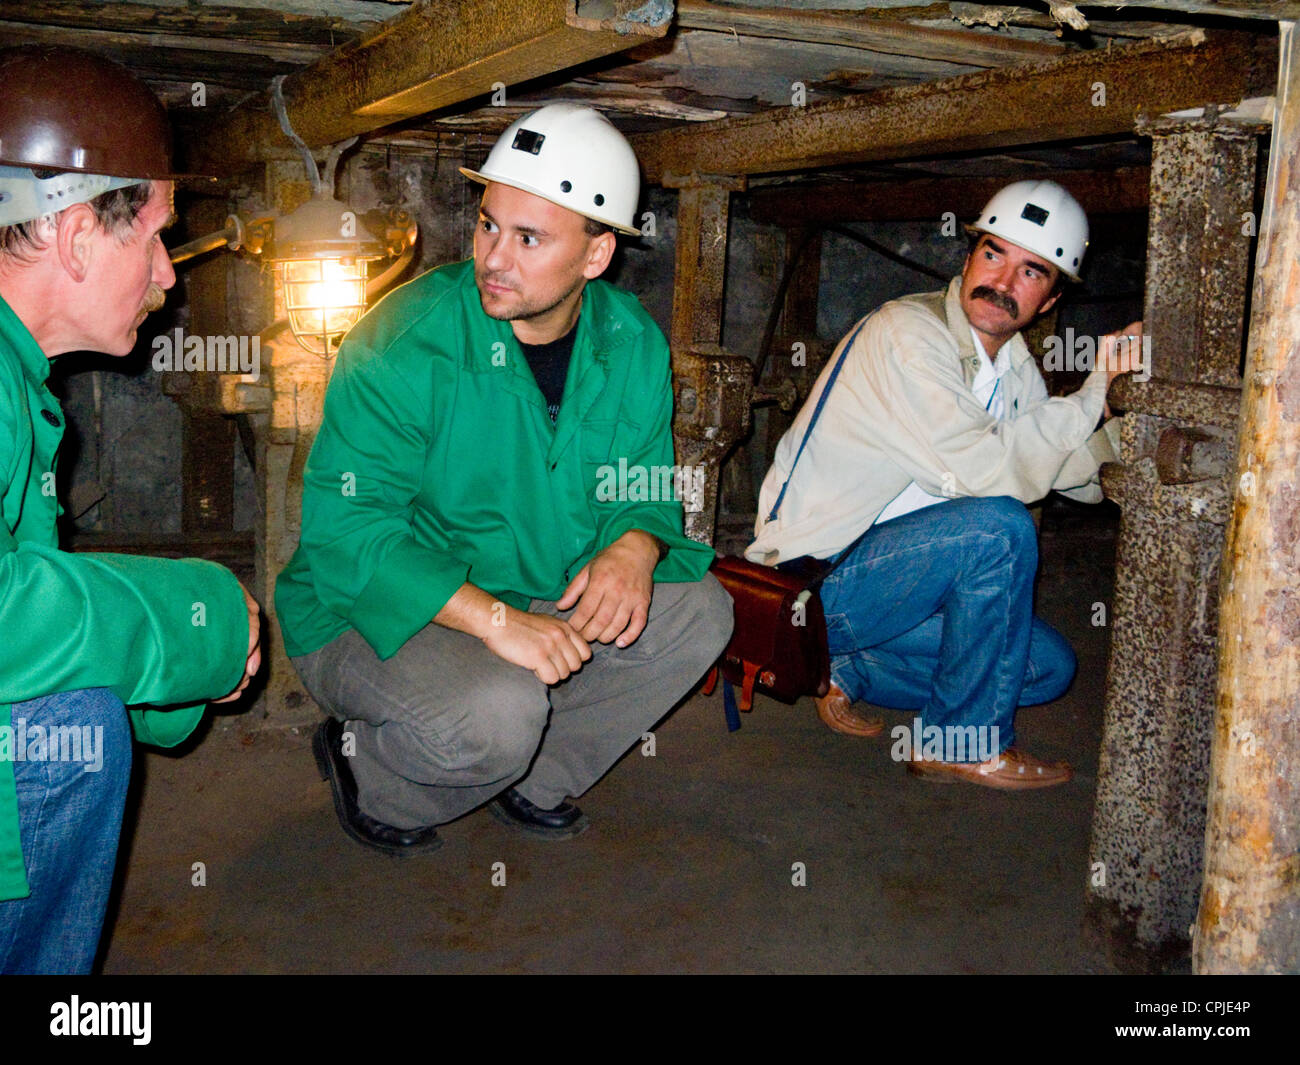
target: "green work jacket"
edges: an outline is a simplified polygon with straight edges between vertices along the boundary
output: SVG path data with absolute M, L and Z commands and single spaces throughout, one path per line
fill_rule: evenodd
M 313 652 L 352 627 L 386 659 L 432 619 L 467 580 L 517 609 L 527 610 L 531 599 L 555 600 L 591 557 L 633 528 L 650 532 L 669 547 L 653 573 L 657 582 L 697 581 L 713 559 L 713 549 L 685 537 L 679 493 L 664 488 L 673 459 L 670 361 L 665 338 L 633 296 L 601 281 L 590 282 L 584 291 L 573 351 L 556 425 L 508 322 L 491 319 L 482 311 L 470 260 L 430 271 L 390 294 L 353 328 L 343 344 L 326 394 L 323 422 L 305 467 L 301 544 L 277 583 L 276 604 L 286 648 L 291 657 Z
M 60 406 L 46 386 L 50 361 L 4 299 L 0 299 L 0 590 L 0 746 L 0 901 L 29 895 L 21 847 L 12 759 L 24 756 L 14 751 L 10 704 L 62 692 L 101 687 L 110 689 L 126 704 L 189 704 L 228 693 L 238 683 L 247 655 L 248 613 L 238 581 L 225 568 L 200 560 L 170 560 L 106 554 L 70 554 L 57 549 L 56 519 L 60 511 L 54 489 L 56 454 L 65 426 Z M 144 742 L 171 747 L 187 737 L 202 716 L 202 702 L 166 709 L 127 709 L 136 737 Z

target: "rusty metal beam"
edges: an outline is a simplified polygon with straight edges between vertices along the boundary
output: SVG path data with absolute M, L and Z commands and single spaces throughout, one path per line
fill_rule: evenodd
M 824 182 L 757 188 L 749 196 L 750 215 L 757 222 L 787 226 L 854 221 L 911 221 L 937 218 L 942 211 L 953 211 L 959 219 L 975 218 L 992 195 L 1010 182 L 1025 177 L 1043 176 L 1040 171 L 983 178 L 945 177 L 902 181 Z M 1088 214 L 1138 212 L 1146 209 L 1149 193 L 1149 170 L 1133 166 L 1106 172 L 1090 171 L 1051 172 L 1051 179 L 1068 188 Z
M 1039 64 L 985 71 L 918 85 L 880 90 L 825 104 L 789 108 L 637 136 L 632 140 L 648 179 L 657 182 L 667 173 L 697 171 L 738 174 L 773 173 L 848 163 L 1000 148 L 1074 138 L 1097 137 L 1130 132 L 1139 116 L 1237 100 L 1271 91 L 1275 61 L 1268 40 L 1245 34 L 1196 31 Z
M 1153 194 L 1149 224 L 1153 230 L 1179 233 L 1179 241 L 1153 241 L 1148 250 L 1145 328 L 1153 354 L 1152 375 L 1160 379 L 1239 388 L 1244 329 L 1242 310 L 1247 284 L 1258 130 L 1252 126 L 1240 127 L 1210 123 L 1203 130 L 1188 122 L 1156 122 L 1142 128 L 1153 138 L 1152 175 Z M 1195 272 L 1185 269 L 1190 261 L 1212 264 L 1211 270 Z M 1175 146 L 1165 150 L 1166 138 Z
M 1240 411 L 1240 389 L 1181 381 L 1171 382 L 1154 378 L 1145 382 L 1135 382 L 1130 375 L 1115 380 L 1109 392 L 1109 402 L 1114 410 L 1152 414 L 1198 424 L 1202 423 L 1234 429 L 1238 423 Z
M 920 25 L 900 20 L 882 19 L 865 12 L 811 11 L 801 9 L 724 6 L 704 0 L 678 0 L 678 25 L 682 27 L 804 42 L 861 48 L 887 54 L 902 55 L 973 66 L 992 67 L 1061 55 L 1068 50 L 1062 44 L 955 28 Z
M 492 92 L 494 84 L 514 85 L 629 48 L 664 34 L 673 12 L 671 2 L 660 3 L 644 21 L 625 20 L 623 16 L 648 9 L 634 0 L 620 0 L 599 5 L 600 11 L 614 16 L 600 19 L 583 17 L 588 4 L 573 0 L 416 0 L 406 11 L 359 40 L 344 45 L 284 80 L 283 91 L 291 125 L 310 146 L 319 147 Z M 264 155 L 270 146 L 288 147 L 263 95 L 216 119 L 210 127 L 197 131 L 191 142 L 187 166 L 228 174 Z

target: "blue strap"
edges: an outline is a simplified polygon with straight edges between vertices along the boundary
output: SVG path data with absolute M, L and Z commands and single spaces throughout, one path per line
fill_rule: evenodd
M 727 726 L 729 732 L 738 731 L 741 727 L 740 715 L 732 684 L 729 680 L 723 677 L 723 693 L 724 713 Z
M 848 353 L 867 320 L 864 319 L 843 347 L 834 367 L 820 396 L 812 417 L 793 461 L 788 475 L 767 519 L 769 522 L 775 520 L 780 506 L 784 498 L 794 471 L 815 426 L 821 414 L 829 394 L 839 374 Z

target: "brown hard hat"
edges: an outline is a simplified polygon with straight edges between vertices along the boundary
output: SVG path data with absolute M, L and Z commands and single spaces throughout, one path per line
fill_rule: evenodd
M 152 91 L 122 65 L 93 53 L 65 46 L 27 45 L 0 49 L 0 164 L 90 173 L 127 178 L 170 179 L 185 176 L 172 173 L 170 131 L 165 110 Z

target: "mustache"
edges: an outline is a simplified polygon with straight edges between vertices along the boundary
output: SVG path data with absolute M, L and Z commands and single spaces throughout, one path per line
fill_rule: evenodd
M 142 310 L 148 313 L 158 310 L 164 305 L 166 297 L 165 291 L 161 287 L 155 283 L 151 283 L 142 304 Z
M 978 286 L 971 291 L 971 299 L 982 299 L 1005 311 L 1013 317 L 1019 317 L 1019 311 L 1018 304 L 1013 297 L 998 291 L 988 286 Z
M 506 279 L 505 275 L 485 270 L 478 270 L 476 273 L 476 279 L 479 284 L 490 284 L 505 287 L 510 287 Z

